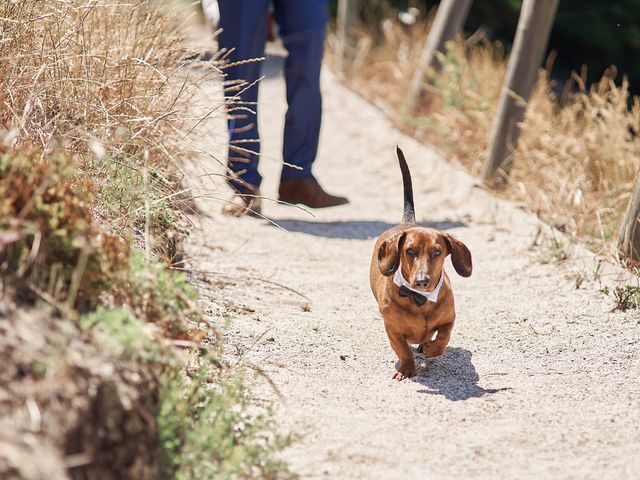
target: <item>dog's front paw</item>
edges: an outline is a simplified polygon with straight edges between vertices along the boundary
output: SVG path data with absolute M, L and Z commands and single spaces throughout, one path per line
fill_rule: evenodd
M 408 378 L 415 376 L 416 372 L 415 364 L 409 364 L 407 365 L 400 365 L 398 369 L 395 373 L 392 378 L 399 381 L 405 380 L 403 379 Z

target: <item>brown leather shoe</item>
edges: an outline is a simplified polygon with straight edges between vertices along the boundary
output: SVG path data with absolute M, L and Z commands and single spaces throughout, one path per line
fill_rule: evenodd
M 261 214 L 261 200 L 259 196 L 260 194 L 258 190 L 253 194 L 245 195 L 236 191 L 223 207 L 222 212 L 224 215 L 238 217 L 246 215 L 255 216 Z
M 323 208 L 341 205 L 349 203 L 346 197 L 332 195 L 324 191 L 315 178 L 311 177 L 312 178 L 294 179 L 281 181 L 279 188 L 279 200 L 283 202 L 294 204 L 302 204 L 312 208 Z

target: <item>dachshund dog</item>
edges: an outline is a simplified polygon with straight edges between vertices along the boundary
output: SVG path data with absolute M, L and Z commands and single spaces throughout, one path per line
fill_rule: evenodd
M 370 267 L 370 285 L 380 311 L 390 343 L 399 360 L 399 365 L 393 377 L 399 381 L 416 374 L 414 357 L 408 343 L 419 345 L 418 350 L 426 357 L 436 357 L 443 354 L 449 341 L 455 318 L 454 298 L 449 279 L 444 269 L 444 262 L 447 255 L 451 255 L 452 264 L 458 274 L 468 278 L 472 272 L 472 258 L 469 249 L 459 240 L 444 232 L 434 229 L 421 227 L 416 224 L 411 176 L 403 153 L 398 146 L 397 153 L 403 180 L 404 194 L 404 208 L 402 223 L 387 230 L 376 240 Z

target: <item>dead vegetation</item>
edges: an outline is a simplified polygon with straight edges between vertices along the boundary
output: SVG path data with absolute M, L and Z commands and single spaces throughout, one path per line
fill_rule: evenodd
M 54 151 L 71 159 L 77 175 L 99 198 L 92 206 L 93 215 L 108 229 L 121 236 L 140 241 L 147 219 L 155 233 L 154 248 L 162 249 L 172 229 L 168 227 L 179 208 L 179 163 L 175 158 L 189 121 L 189 102 L 194 86 L 185 73 L 178 17 L 161 15 L 156 5 L 143 0 L 131 3 L 98 1 L 89 3 L 28 0 L 24 2 L 3 2 L 0 11 L 2 19 L 0 81 L 0 127 L 6 131 L 5 144 L 12 148 L 25 146 L 40 149 L 43 157 Z M 142 207 L 147 199 L 151 205 L 148 217 Z
M 587 244 L 599 253 L 612 254 L 618 228 L 632 192 L 634 180 L 640 169 L 640 100 L 630 94 L 627 80 L 611 68 L 599 82 L 589 87 L 585 82 L 585 73 L 575 74 L 561 87 L 549 78 L 550 58 L 545 72 L 541 73 L 530 104 L 507 186 L 501 193 L 520 203 L 563 232 Z M 481 32 L 449 44 L 446 53 L 440 57 L 442 68 L 438 73 L 432 73 L 425 83 L 425 93 L 416 111 L 409 115 L 403 114 L 407 91 L 429 28 L 429 19 L 408 26 L 388 17 L 381 25 L 361 32 L 353 63 L 347 74 L 349 83 L 378 103 L 382 103 L 404 129 L 455 157 L 474 174 L 480 171 L 506 67 L 506 56 L 502 45 L 487 40 Z

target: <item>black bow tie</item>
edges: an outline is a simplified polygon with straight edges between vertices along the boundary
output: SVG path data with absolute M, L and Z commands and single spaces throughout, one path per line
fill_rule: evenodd
M 399 295 L 403 297 L 407 297 L 411 298 L 415 302 L 417 306 L 421 306 L 428 301 L 426 297 L 410 289 L 403 285 L 399 287 Z

